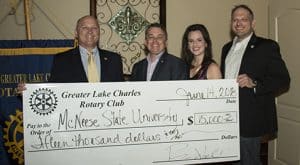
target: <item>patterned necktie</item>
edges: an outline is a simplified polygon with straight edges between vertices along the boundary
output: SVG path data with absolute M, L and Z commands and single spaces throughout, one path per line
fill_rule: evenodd
M 98 73 L 96 63 L 92 52 L 88 52 L 88 81 L 91 82 L 100 82 L 99 74 Z

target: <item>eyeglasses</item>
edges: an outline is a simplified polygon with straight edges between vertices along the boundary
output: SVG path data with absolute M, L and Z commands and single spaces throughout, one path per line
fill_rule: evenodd
M 147 39 L 147 40 L 151 42 L 155 40 L 155 41 L 159 41 L 160 42 L 165 40 L 165 36 L 160 36 L 156 37 L 152 36 L 149 36 L 145 38 Z

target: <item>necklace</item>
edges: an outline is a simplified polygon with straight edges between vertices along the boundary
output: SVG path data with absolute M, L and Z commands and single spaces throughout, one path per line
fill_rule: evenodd
M 196 68 L 201 68 L 202 64 L 203 63 L 197 64 L 194 62 L 194 64 L 191 64 L 191 69 Z

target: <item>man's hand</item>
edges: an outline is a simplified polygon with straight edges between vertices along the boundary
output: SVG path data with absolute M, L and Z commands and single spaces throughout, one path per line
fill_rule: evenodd
M 17 93 L 20 95 L 22 95 L 24 90 L 26 90 L 25 83 L 19 83 L 17 87 Z
M 250 88 L 254 88 L 256 85 L 257 84 L 253 82 L 255 81 L 253 80 L 246 74 L 242 74 L 237 77 L 237 82 L 241 88 L 245 87 Z

